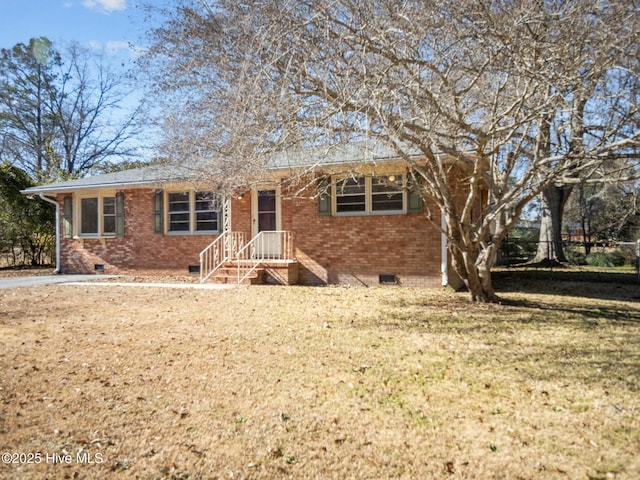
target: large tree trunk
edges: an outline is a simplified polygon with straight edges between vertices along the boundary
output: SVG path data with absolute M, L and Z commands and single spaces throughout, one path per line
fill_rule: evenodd
M 562 220 L 565 205 L 572 191 L 573 186 L 559 186 L 551 185 L 543 191 L 540 196 L 541 208 L 541 218 L 539 239 L 536 256 L 531 263 L 556 262 L 563 263 L 567 262 L 563 249 L 562 234 Z
M 567 263 L 563 248 L 562 237 L 562 222 L 565 205 L 573 189 L 573 185 L 563 185 L 557 186 L 552 184 L 541 192 L 541 221 L 538 248 L 533 263 Z M 587 97 L 584 90 L 574 92 L 570 114 L 570 121 L 571 125 L 569 143 L 569 149 L 571 154 L 579 156 L 583 153 L 584 131 L 584 111 L 587 101 Z M 548 156 L 551 152 L 549 142 L 551 130 L 547 128 L 544 133 L 544 138 L 541 138 L 540 150 Z
M 494 264 L 498 249 L 495 244 L 490 244 L 479 250 L 470 249 L 463 252 L 454 247 L 450 249 L 453 267 L 465 284 L 471 296 L 472 301 L 483 303 L 499 303 L 501 300 L 496 293 L 492 285 L 491 268 Z

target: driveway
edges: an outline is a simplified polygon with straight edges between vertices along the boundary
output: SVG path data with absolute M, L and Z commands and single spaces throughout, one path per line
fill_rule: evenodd
M 62 274 L 60 275 L 26 276 L 22 277 L 0 278 L 0 289 L 23 287 L 28 287 L 41 285 L 67 283 L 81 282 L 86 281 L 109 278 L 115 278 L 118 276 L 112 275 L 101 275 L 98 277 L 95 275 L 66 275 Z
M 84 275 L 76 274 L 74 275 L 64 274 L 58 275 L 30 276 L 21 277 L 0 278 L 0 289 L 38 286 L 52 284 L 75 284 L 82 282 L 87 285 L 114 286 L 162 287 L 163 288 L 183 288 L 206 289 L 222 289 L 231 288 L 235 286 L 231 284 L 222 284 L 208 283 L 204 284 L 194 283 L 164 283 L 112 282 L 100 282 L 100 280 L 118 278 L 118 275 Z

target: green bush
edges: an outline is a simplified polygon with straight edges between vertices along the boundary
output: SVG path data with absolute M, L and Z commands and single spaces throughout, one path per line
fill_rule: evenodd
M 618 249 L 609 253 L 602 252 L 598 252 L 590 253 L 586 258 L 586 262 L 588 265 L 600 267 L 614 267 L 623 266 L 625 263 L 625 257 Z
M 586 262 L 588 265 L 600 267 L 613 267 L 613 264 L 610 259 L 608 254 L 601 252 L 597 252 L 595 253 L 591 253 L 586 256 Z

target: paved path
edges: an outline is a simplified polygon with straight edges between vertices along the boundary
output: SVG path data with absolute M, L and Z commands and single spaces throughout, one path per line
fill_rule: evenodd
M 62 275 L 50 275 L 30 276 L 18 277 L 0 278 L 0 289 L 9 288 L 26 287 L 51 284 L 55 284 L 90 281 L 91 280 L 96 281 L 96 275 Z M 100 278 L 117 278 L 117 276 L 109 275 L 101 275 Z
M 0 278 L 0 289 L 37 286 L 41 285 L 58 284 L 112 286 L 132 286 L 153 287 L 176 288 L 188 288 L 211 289 L 229 288 L 236 285 L 219 284 L 207 283 L 209 284 L 189 283 L 148 283 L 122 282 L 101 282 L 96 280 L 119 278 L 115 275 L 62 275 L 52 275 L 21 277 Z
M 118 286 L 141 287 L 181 288 L 200 289 L 226 289 L 235 287 L 238 285 L 232 284 L 227 284 L 207 283 L 203 284 L 197 283 L 159 283 L 147 282 L 148 283 L 141 282 L 97 282 L 84 281 L 80 282 L 69 282 L 68 285 L 84 285 L 107 286 Z

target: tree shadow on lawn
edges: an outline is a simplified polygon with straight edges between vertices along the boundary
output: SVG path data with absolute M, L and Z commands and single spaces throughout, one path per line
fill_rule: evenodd
M 582 304 L 575 301 L 562 305 L 557 298 L 547 301 L 539 296 L 529 299 L 511 300 L 501 305 L 476 305 L 453 298 L 449 305 L 435 305 L 427 300 L 423 301 L 391 300 L 384 316 L 379 317 L 376 328 L 386 328 L 397 332 L 426 334 L 435 340 L 434 345 L 454 345 L 449 353 L 453 359 L 476 366 L 481 365 L 488 371 L 507 371 L 524 381 L 561 382 L 580 382 L 586 384 L 598 384 L 615 383 L 630 391 L 640 391 L 640 307 L 593 301 Z
M 625 304 L 617 305 L 605 305 L 596 303 L 572 304 L 561 304 L 556 301 L 552 301 L 546 302 L 538 297 L 535 300 L 531 299 L 504 299 L 502 304 L 506 307 L 512 307 L 538 310 L 544 312 L 555 312 L 560 314 L 564 319 L 580 319 L 580 323 L 589 328 L 598 327 L 598 322 L 605 321 L 609 321 L 617 323 L 640 324 L 640 305 L 636 308 Z M 549 294 L 559 295 L 563 294 L 556 292 Z M 603 300 L 609 300 L 609 298 L 603 298 Z
M 552 295 L 563 295 L 608 300 L 618 300 L 628 302 L 640 302 L 640 286 L 637 282 L 636 273 L 606 272 L 564 271 L 532 270 L 503 270 L 491 273 L 494 287 L 498 293 L 526 293 Z

